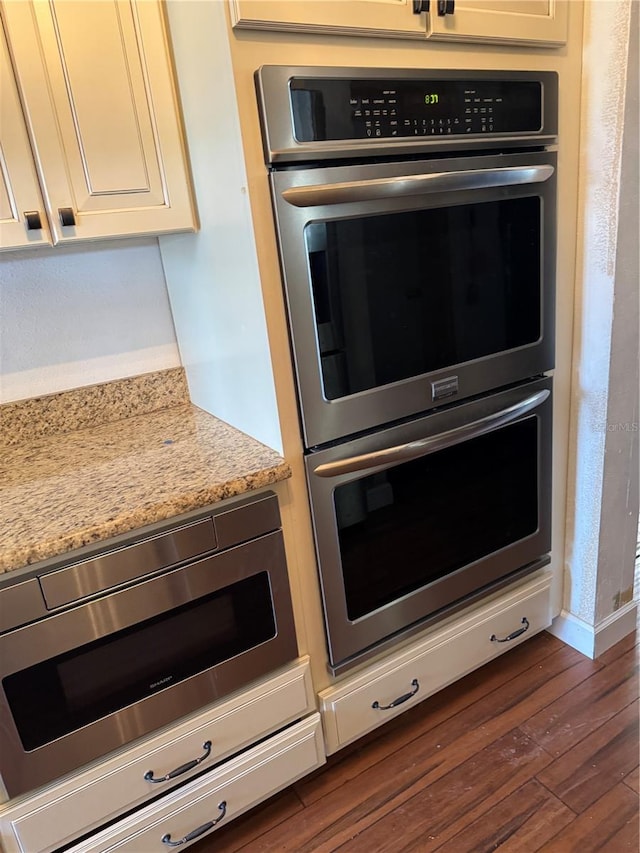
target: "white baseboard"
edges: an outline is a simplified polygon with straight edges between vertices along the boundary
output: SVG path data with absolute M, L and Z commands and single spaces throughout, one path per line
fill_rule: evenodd
M 552 634 L 593 660 L 606 651 L 630 633 L 636 629 L 638 602 L 632 601 L 620 608 L 597 625 L 591 625 L 568 611 L 562 610 L 559 616 L 554 619 L 552 624 L 547 630 Z

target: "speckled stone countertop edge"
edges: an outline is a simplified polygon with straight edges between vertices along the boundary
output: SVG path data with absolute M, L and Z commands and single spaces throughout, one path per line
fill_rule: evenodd
M 1 550 L 0 555 L 0 575 L 18 572 L 23 569 L 32 569 L 39 563 L 54 557 L 67 557 L 73 561 L 73 552 L 88 545 L 104 542 L 106 548 L 110 539 L 121 534 L 125 534 L 154 523 L 169 520 L 175 516 L 264 488 L 287 479 L 291 476 L 291 468 L 284 461 L 279 465 L 258 471 L 231 481 L 217 484 L 208 489 L 178 495 L 172 500 L 147 507 L 134 515 L 74 531 L 55 540 L 43 540 L 36 545 Z
M 183 380 L 180 372 L 141 380 L 143 388 L 156 385 L 150 412 L 133 400 L 133 406 L 121 405 L 129 392 L 134 399 L 136 383 L 123 394 L 116 392 L 116 414 L 134 413 L 117 420 L 107 411 L 79 420 L 80 429 L 31 434 L 31 440 L 5 445 L 0 456 L 0 573 L 17 571 L 68 553 L 70 560 L 76 550 L 117 536 L 234 497 L 270 486 L 291 476 L 291 468 L 278 452 L 186 401 L 179 388 Z M 98 399 L 98 409 L 114 395 L 97 387 L 89 393 L 89 401 Z M 168 379 L 173 390 L 167 396 L 159 387 Z M 155 408 L 161 399 L 178 402 L 165 408 Z M 63 407 L 64 398 L 57 399 L 54 406 Z

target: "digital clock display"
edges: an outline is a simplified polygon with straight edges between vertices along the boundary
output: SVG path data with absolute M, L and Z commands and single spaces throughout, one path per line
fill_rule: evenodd
M 464 88 L 451 81 L 432 83 L 429 87 L 412 82 L 398 88 L 398 101 L 403 117 L 420 120 L 427 116 L 429 120 L 452 117 L 455 115 L 459 117 L 464 112 Z
M 485 79 L 472 75 L 470 79 L 375 78 L 335 79 L 295 77 L 290 81 L 290 88 L 296 140 L 300 142 L 354 139 L 476 134 L 538 132 L 542 125 L 541 82 L 536 80 Z

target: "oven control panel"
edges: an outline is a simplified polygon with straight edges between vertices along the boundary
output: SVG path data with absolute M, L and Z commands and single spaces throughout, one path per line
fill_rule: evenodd
M 444 79 L 417 79 L 376 80 L 294 77 L 288 82 L 295 139 L 299 142 L 315 142 L 373 138 L 454 136 L 472 134 L 512 134 L 540 132 L 543 121 L 543 86 L 538 80 Z

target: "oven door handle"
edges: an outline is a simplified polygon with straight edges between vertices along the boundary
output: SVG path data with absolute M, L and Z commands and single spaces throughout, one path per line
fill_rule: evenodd
M 544 389 L 506 408 L 464 425 L 436 435 L 377 451 L 319 465 L 312 472 L 319 477 L 329 478 L 362 470 L 377 469 L 416 459 L 431 453 L 484 434 L 496 428 L 507 424 L 536 408 L 550 396 L 549 389 Z
M 547 164 L 527 166 L 495 168 L 425 174 L 307 186 L 291 187 L 282 192 L 283 199 L 294 207 L 307 207 L 395 198 L 447 191 L 475 190 L 512 185 L 539 183 L 546 181 L 554 174 L 554 167 Z

